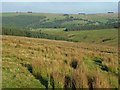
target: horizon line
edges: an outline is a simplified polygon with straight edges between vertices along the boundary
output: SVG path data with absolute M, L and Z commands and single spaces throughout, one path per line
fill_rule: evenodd
M 31 14 L 34 13 L 42 13 L 55 14 L 117 14 L 118 12 L 109 11 L 107 12 L 103 12 L 91 13 L 93 12 L 89 13 L 82 12 L 74 13 L 63 13 L 51 12 L 42 12 L 32 11 L 6 11 L 8 12 L 4 11 L 6 12 L 0 12 L 1 13 L 27 13 Z M 28 13 L 30 12 L 32 13 Z

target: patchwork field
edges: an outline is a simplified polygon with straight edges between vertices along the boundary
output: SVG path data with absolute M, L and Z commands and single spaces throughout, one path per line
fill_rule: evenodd
M 31 38 L 15 36 L 9 36 L 3 35 L 2 38 L 3 41 L 2 46 L 2 77 L 3 81 L 2 86 L 4 88 L 10 88 L 8 87 L 15 88 L 46 88 L 91 88 L 89 89 L 96 88 L 117 88 L 118 86 L 118 51 L 116 46 L 109 46 L 89 43 L 71 42 L 59 40 L 59 41 L 55 40 L 41 39 L 35 38 Z

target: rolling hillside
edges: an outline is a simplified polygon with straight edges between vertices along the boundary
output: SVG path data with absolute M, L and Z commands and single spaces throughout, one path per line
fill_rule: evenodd
M 51 37 L 55 36 L 56 38 L 54 39 L 57 39 L 57 37 L 62 37 L 59 39 L 68 40 L 66 41 L 80 42 L 84 42 L 98 44 L 112 46 L 117 47 L 118 45 L 118 29 L 106 29 L 96 30 L 92 30 L 76 31 L 70 31 L 68 32 L 64 31 L 64 28 L 55 29 L 53 28 L 41 28 L 37 29 L 33 29 L 31 30 L 32 32 L 41 33 L 47 34 L 51 36 Z
M 118 29 L 116 25 L 117 23 L 117 13 L 105 14 L 87 14 L 83 15 L 75 14 L 64 14 L 46 13 L 27 13 L 19 12 L 17 13 L 2 13 L 2 20 L 3 24 L 2 29 L 2 34 L 5 35 L 23 36 L 28 37 L 40 38 L 44 38 L 56 40 L 63 40 L 75 42 L 83 42 L 99 44 L 103 45 L 116 46 L 117 48 L 118 36 Z
M 81 29 L 86 29 L 85 27 L 89 25 L 91 26 L 89 28 L 93 26 L 101 26 L 105 28 L 106 26 L 111 27 L 109 26 L 113 26 L 114 23 L 116 23 L 118 15 L 117 13 L 107 14 L 88 14 L 84 15 L 74 14 L 62 14 L 46 13 L 27 13 L 20 12 L 18 13 L 2 13 L 2 19 L 3 27 L 4 25 L 9 26 L 9 25 L 18 27 L 33 28 L 58 28 L 62 27 L 67 28 L 71 27 L 70 28 L 74 27 L 76 29 L 79 27 L 81 27 Z M 103 25 L 106 24 L 105 26 Z
M 74 88 L 72 89 L 81 88 L 88 88 L 91 90 L 94 88 L 118 88 L 118 30 L 118 26 L 117 13 L 112 13 L 106 14 L 102 13 L 96 14 L 87 14 L 83 15 L 79 14 L 66 14 L 44 13 L 33 13 L 18 12 L 14 13 L 2 13 L 2 28 L 2 86 L 4 88 L 61 88 Z
M 13 36 L 7 36 L 3 35 L 2 39 L 3 41 L 2 45 L 3 47 L 2 51 L 3 55 L 2 56 L 2 77 L 3 81 L 2 86 L 4 88 L 21 88 L 19 87 L 25 88 L 23 87 L 32 88 L 91 88 L 117 88 L 118 86 L 118 55 L 117 48 L 113 47 L 87 43 L 79 43 L 63 41 L 50 40 L 46 39 L 41 39 Z

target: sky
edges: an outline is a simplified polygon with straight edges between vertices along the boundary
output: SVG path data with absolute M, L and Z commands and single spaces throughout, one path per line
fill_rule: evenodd
M 19 12 L 25 12 L 29 11 L 36 12 L 51 13 L 66 13 L 70 14 L 85 13 L 106 13 L 110 11 L 115 12 L 119 11 L 118 10 L 118 3 L 116 2 L 2 2 L 2 12 L 14 12 L 18 11 Z
M 0 0 L 3 2 L 118 2 L 120 0 Z

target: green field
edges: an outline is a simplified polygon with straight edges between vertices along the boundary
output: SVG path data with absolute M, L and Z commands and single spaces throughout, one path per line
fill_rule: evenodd
M 41 27 L 43 26 L 44 28 L 47 27 L 58 27 L 56 28 L 63 27 L 70 27 L 72 24 L 75 28 L 77 26 L 74 26 L 75 24 L 81 26 L 79 27 L 86 25 L 102 25 L 106 23 L 108 26 L 108 22 L 111 26 L 111 22 L 112 24 L 115 23 L 117 20 L 118 15 L 117 13 L 109 14 L 88 14 L 84 15 L 74 14 L 61 14 L 45 13 L 26 13 L 28 12 L 24 13 L 21 12 L 17 13 L 2 13 L 3 22 L 3 26 L 6 25 L 10 25 L 14 26 L 14 25 L 23 27 L 23 25 L 24 27 L 35 28 Z M 43 24 L 49 25 L 44 27 Z M 24 24 L 27 25 L 25 27 L 24 25 Z
M 118 38 L 118 29 L 111 25 L 117 21 L 117 13 L 107 14 L 88 14 L 84 15 L 74 14 L 62 14 L 44 13 L 24 13 L 20 12 L 18 13 L 2 13 L 3 23 L 3 34 L 6 35 L 24 36 L 31 37 L 44 38 L 56 40 L 64 40 L 76 42 L 86 42 L 105 45 L 116 46 L 117 46 Z M 69 31 L 64 31 L 67 29 Z M 69 30 L 70 28 L 70 32 Z M 87 27 L 88 26 L 90 27 Z M 82 30 L 83 29 L 85 30 Z
M 68 14 L 71 16 L 78 18 L 82 18 L 91 20 L 95 21 L 93 20 L 98 21 L 103 21 L 101 22 L 107 21 L 107 20 L 112 18 L 113 19 L 117 19 L 118 15 L 117 13 L 109 14 L 105 13 L 107 14 L 102 13 L 104 14 L 101 13 L 99 14 L 88 14 L 84 15 L 74 14 Z M 51 20 L 54 20 L 55 18 L 60 20 L 66 18 L 62 15 L 64 14 L 59 14 L 55 13 L 57 14 L 49 13 L 30 13 L 24 12 L 20 12 L 18 13 L 2 13 L 2 16 L 8 17 L 9 16 L 13 16 L 24 15 L 28 15 L 32 16 L 30 15 L 35 16 L 45 16 Z
M 57 36 L 62 37 L 69 40 L 79 42 L 86 42 L 105 45 L 116 46 L 117 48 L 118 36 L 118 29 L 109 29 L 97 30 L 93 30 L 77 31 L 72 31 L 66 32 L 65 33 L 64 28 L 57 29 L 51 28 L 53 29 L 49 28 L 51 29 L 47 28 L 42 28 L 38 29 L 33 29 L 30 31 L 35 32 L 40 32 L 48 34 L 54 36 L 54 35 Z

